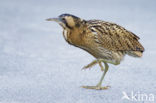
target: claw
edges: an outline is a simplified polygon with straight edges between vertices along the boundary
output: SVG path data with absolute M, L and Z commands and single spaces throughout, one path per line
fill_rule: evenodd
M 89 69 L 90 71 L 91 68 L 87 66 L 85 66 L 80 70 L 84 70 Z

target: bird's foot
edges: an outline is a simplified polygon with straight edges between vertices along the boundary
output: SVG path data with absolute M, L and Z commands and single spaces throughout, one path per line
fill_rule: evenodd
M 91 69 L 91 67 L 90 67 L 87 65 L 88 66 L 84 66 L 81 70 Z
M 93 61 L 89 64 L 83 67 L 82 70 L 90 69 L 91 67 L 98 63 L 98 62 L 99 61 L 95 60 Z
M 96 85 L 98 86 L 81 86 L 82 88 L 91 89 L 101 90 L 105 90 L 110 88 L 110 86 L 107 86 L 103 87 Z

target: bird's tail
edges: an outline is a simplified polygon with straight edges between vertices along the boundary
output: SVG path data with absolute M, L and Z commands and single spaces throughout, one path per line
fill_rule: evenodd
M 138 42 L 135 42 L 134 48 L 132 50 L 126 51 L 126 54 L 130 55 L 128 56 L 137 57 L 142 57 L 143 53 L 145 50 L 143 46 L 137 41 Z
M 141 51 L 127 51 L 126 54 L 130 55 L 128 56 L 138 57 L 142 57 L 143 52 Z

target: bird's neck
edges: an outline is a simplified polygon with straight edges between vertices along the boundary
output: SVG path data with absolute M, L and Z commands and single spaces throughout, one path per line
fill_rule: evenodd
M 80 28 L 75 28 L 77 27 L 70 29 L 64 29 L 63 34 L 64 37 L 67 42 L 72 45 L 80 47 L 83 46 L 84 42 L 83 40 L 84 32 L 83 28 L 82 27 Z

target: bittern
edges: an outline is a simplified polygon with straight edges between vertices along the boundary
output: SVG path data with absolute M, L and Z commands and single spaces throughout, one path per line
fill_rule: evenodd
M 99 64 L 100 67 L 103 72 L 102 76 L 99 82 L 96 86 L 82 86 L 83 88 L 100 90 L 109 88 L 109 86 L 102 87 L 101 85 L 105 75 L 109 68 L 108 63 L 110 64 L 119 65 L 120 63 L 123 59 L 126 54 L 133 57 L 141 57 L 144 51 L 144 47 L 140 44 L 138 40 L 140 39 L 138 36 L 131 32 L 125 29 L 125 28 L 114 23 L 104 21 L 100 20 L 85 20 L 73 15 L 69 14 L 63 14 L 55 18 L 50 18 L 45 20 L 50 21 L 54 21 L 61 25 L 63 28 L 63 35 L 66 41 L 70 44 L 82 49 L 86 51 L 96 58 L 97 59 L 93 61 L 89 64 L 87 65 L 82 69 L 85 69 L 90 68 L 96 64 Z M 104 68 L 103 66 L 104 63 Z

